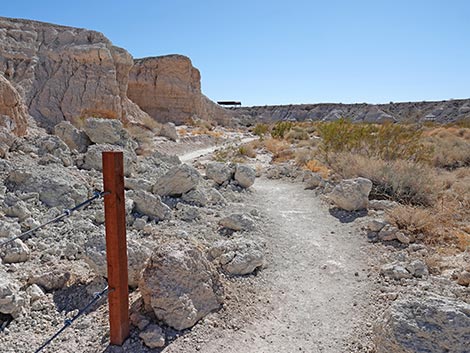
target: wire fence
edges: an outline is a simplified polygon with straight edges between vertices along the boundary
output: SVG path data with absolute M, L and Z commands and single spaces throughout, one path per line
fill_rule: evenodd
M 67 217 L 71 216 L 72 213 L 80 209 L 85 207 L 90 204 L 94 201 L 101 198 L 108 193 L 103 192 L 95 191 L 94 196 L 86 200 L 72 208 L 64 210 L 63 213 L 54 218 L 27 231 L 16 236 L 10 238 L 0 243 L 0 247 L 4 246 L 18 239 L 20 239 L 26 236 L 34 233 L 34 232 L 43 228 L 50 224 L 57 222 Z
M 42 344 L 34 353 L 38 353 L 40 352 L 49 345 L 60 335 L 69 327 L 71 326 L 74 321 L 75 321 L 83 315 L 96 303 L 101 299 L 102 299 L 105 294 L 112 292 L 112 290 L 109 290 L 107 285 L 101 292 L 95 293 L 93 299 L 84 307 L 76 314 L 72 318 L 64 320 L 64 325 L 53 335 Z
M 70 216 L 75 212 L 86 207 L 96 200 L 103 198 L 108 192 L 95 191 L 92 197 L 80 203 L 72 208 L 64 210 L 61 214 L 31 229 L 16 236 L 14 236 L 0 243 L 0 247 L 4 246 L 24 237 L 30 235 L 46 226 L 64 219 Z M 76 314 L 71 318 L 64 321 L 64 325 L 54 334 L 42 344 L 39 348 L 34 351 L 34 353 L 39 353 L 50 344 L 78 319 L 83 315 L 87 313 L 90 308 L 106 295 L 115 290 L 113 289 L 109 289 L 107 285 L 103 290 L 94 294 L 93 299 Z

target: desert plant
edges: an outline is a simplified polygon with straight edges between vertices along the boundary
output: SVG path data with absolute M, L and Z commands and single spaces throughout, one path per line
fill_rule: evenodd
M 253 130 L 253 134 L 257 136 L 261 139 L 263 139 L 266 134 L 267 134 L 269 130 L 269 126 L 266 124 L 262 123 L 258 123 L 254 128 Z
M 240 146 L 239 145 L 238 151 L 240 155 L 249 157 L 250 158 L 255 158 L 257 154 L 252 145 L 248 144 L 244 144 Z
M 307 131 L 303 128 L 300 126 L 293 126 L 289 132 L 285 135 L 285 138 L 289 141 L 307 140 L 309 139 L 309 135 Z
M 278 121 L 273 127 L 271 131 L 271 137 L 281 139 L 285 137 L 286 133 L 290 131 L 293 126 L 293 123 L 289 121 Z

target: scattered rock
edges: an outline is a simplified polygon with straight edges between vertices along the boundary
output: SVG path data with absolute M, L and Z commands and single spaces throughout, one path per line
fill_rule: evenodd
M 150 249 L 135 240 L 131 238 L 131 234 L 128 234 L 127 245 L 128 269 L 128 283 L 130 287 L 135 288 L 137 287 L 140 279 L 142 270 L 145 265 L 145 261 L 150 257 L 151 253 Z M 85 245 L 85 254 L 84 259 L 97 274 L 107 279 L 106 245 L 104 237 L 90 239 Z
M 380 232 L 388 223 L 385 221 L 381 219 L 373 219 L 367 223 L 366 228 L 372 232 Z
M 169 122 L 164 124 L 163 124 L 159 133 L 160 136 L 166 137 L 171 140 L 173 141 L 177 141 L 178 137 L 178 132 L 177 134 L 176 128 L 174 123 Z
M 370 199 L 368 208 L 374 210 L 388 210 L 393 208 L 399 205 L 397 202 L 389 200 L 371 200 Z
M 127 191 L 125 195 L 134 201 L 134 209 L 141 214 L 146 215 L 158 221 L 162 220 L 167 219 L 171 216 L 171 209 L 167 205 L 163 203 L 159 195 L 155 195 L 145 191 L 141 190 Z
M 389 264 L 383 265 L 380 270 L 380 272 L 383 276 L 397 280 L 399 280 L 403 278 L 411 278 L 412 274 L 401 264 L 395 263 L 391 263 Z
M 349 179 L 343 180 L 333 188 L 332 192 L 328 195 L 329 199 L 333 201 L 336 206 L 347 211 L 354 211 L 368 208 L 368 197 L 372 187 L 372 181 L 360 177 L 355 179 Z
M 145 190 L 143 191 L 151 192 L 153 184 L 148 181 L 148 180 L 141 178 L 125 178 L 125 187 L 126 189 L 135 190 Z
M 255 225 L 254 221 L 248 216 L 243 214 L 232 214 L 220 220 L 219 223 L 222 227 L 235 231 L 251 231 L 254 229 Z
M 0 313 L 7 314 L 11 314 L 14 318 L 20 315 L 25 304 L 25 300 L 20 294 L 19 285 L 7 277 L 5 273 L 0 276 Z
M 463 353 L 468 352 L 468 344 L 470 340 L 470 304 L 453 299 L 436 296 L 421 296 L 416 298 L 406 298 L 395 301 L 385 314 L 382 320 L 378 321 L 375 327 L 375 343 L 378 353 L 403 352 L 442 352 Z
M 14 191 L 18 190 L 24 193 L 35 192 L 39 193 L 40 200 L 50 207 L 55 207 L 57 206 L 67 208 L 74 206 L 80 202 L 84 201 L 88 195 L 87 185 L 83 183 L 83 179 L 80 178 L 70 170 L 61 166 L 52 164 L 45 166 L 37 166 L 34 170 L 23 168 L 13 170 L 8 176 L 5 182 L 8 189 Z
M 252 273 L 258 268 L 262 267 L 264 263 L 264 256 L 262 248 L 258 244 L 251 240 L 244 239 L 238 238 L 240 239 L 229 240 L 225 240 L 215 243 L 209 251 L 209 254 L 211 258 L 216 260 L 227 273 L 234 275 L 244 275 Z
M 421 278 L 424 277 L 428 276 L 429 272 L 427 266 L 423 261 L 419 260 L 415 260 L 410 263 L 406 265 L 406 269 L 415 277 Z
M 206 167 L 206 177 L 211 180 L 215 181 L 217 184 L 221 185 L 231 180 L 234 173 L 234 168 L 230 165 L 225 163 L 219 162 L 209 162 Z
M 23 243 L 22 239 L 17 239 L 0 249 L 0 255 L 4 263 L 19 263 L 24 262 L 28 260 L 30 256 L 30 250 L 27 245 Z
M 160 177 L 153 187 L 153 193 L 157 194 L 161 196 L 179 196 L 197 187 L 199 183 L 200 179 L 200 175 L 198 171 L 194 168 L 186 164 L 181 164 L 170 169 L 167 173 Z
M 130 176 L 133 171 L 134 167 L 134 163 L 136 160 L 136 156 L 134 152 L 122 148 L 122 147 L 113 145 L 105 144 L 100 144 L 98 145 L 91 145 L 88 149 L 84 157 L 84 162 L 81 168 L 88 170 L 94 169 L 102 172 L 102 153 L 106 151 L 119 151 L 123 152 L 124 176 Z
M 205 195 L 202 191 L 198 189 L 194 189 L 182 195 L 182 200 L 190 204 L 192 204 L 198 206 L 203 207 L 207 205 L 209 201 Z
M 83 129 L 86 134 L 93 143 L 100 144 L 110 144 L 112 145 L 116 144 L 120 145 L 125 146 L 129 137 L 127 133 L 124 129 L 121 121 L 114 119 L 108 119 L 94 118 L 90 117 L 85 119 L 85 123 Z
M 177 207 L 178 211 L 178 218 L 186 222 L 190 222 L 200 218 L 201 213 L 198 207 L 178 203 Z
M 238 185 L 244 188 L 247 188 L 253 185 L 255 181 L 256 176 L 256 172 L 254 168 L 244 165 L 238 164 L 236 167 L 234 178 Z
M 143 341 L 146 346 L 150 348 L 156 348 L 163 347 L 165 344 L 165 336 L 160 326 L 153 324 L 146 326 L 145 330 L 140 333 L 139 336 Z
M 68 121 L 64 121 L 57 124 L 54 128 L 54 134 L 60 138 L 70 149 L 74 149 L 81 153 L 86 152 L 87 148 L 92 143 L 86 133 L 78 129 Z
M 64 288 L 72 275 L 68 272 L 65 272 L 57 270 L 53 270 L 34 275 L 31 275 L 27 282 L 30 284 L 35 284 L 40 286 L 48 292 Z
M 305 184 L 306 189 L 314 189 L 318 187 L 323 185 L 325 182 L 321 175 L 310 171 L 306 171 L 303 176 L 303 181 Z
M 133 312 L 130 316 L 130 320 L 132 324 L 140 330 L 144 330 L 150 323 L 149 319 L 143 315 L 139 313 Z
M 411 238 L 403 233 L 404 232 L 396 232 L 395 235 L 397 240 L 403 244 L 410 244 L 411 240 Z
M 154 311 L 156 317 L 175 329 L 180 330 L 191 327 L 199 320 L 210 312 L 219 308 L 222 302 L 223 294 L 217 271 L 206 258 L 199 247 L 187 241 L 181 240 L 174 240 L 170 243 L 164 244 L 155 249 L 143 272 L 139 286 L 146 308 Z
M 458 275 L 457 282 L 459 285 L 466 286 L 468 287 L 470 284 L 470 272 L 468 271 L 463 271 Z
M 391 225 L 387 224 L 380 230 L 378 234 L 379 240 L 383 241 L 387 241 L 396 240 L 397 238 L 398 228 L 395 227 Z

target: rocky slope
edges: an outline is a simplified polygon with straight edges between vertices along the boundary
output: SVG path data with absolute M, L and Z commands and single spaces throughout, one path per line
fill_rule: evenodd
M 380 104 L 335 104 L 331 103 L 294 105 L 264 106 L 260 106 L 237 108 L 232 108 L 235 117 L 239 119 L 245 124 L 249 124 L 255 121 L 263 121 L 294 120 L 300 121 L 311 120 L 330 121 L 345 117 L 358 122 L 419 122 L 428 121 L 440 123 L 444 123 L 453 122 L 466 119 L 470 119 L 470 99 L 465 99 L 461 100 L 456 100 L 429 102 L 415 102 Z
M 193 67 L 190 58 L 180 55 L 168 55 L 164 56 L 136 59 L 130 72 L 128 92 L 128 96 L 155 120 L 162 122 L 173 122 L 179 124 L 184 123 L 194 116 L 199 118 L 221 122 L 227 121 L 229 117 L 229 112 L 211 101 L 201 93 L 200 76 L 199 70 Z

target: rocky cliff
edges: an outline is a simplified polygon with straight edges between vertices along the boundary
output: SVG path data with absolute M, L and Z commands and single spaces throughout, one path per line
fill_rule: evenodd
M 254 121 L 265 121 L 290 120 L 304 121 L 304 120 L 327 121 L 335 120 L 341 117 L 345 117 L 357 122 L 419 122 L 430 121 L 440 123 L 444 123 L 453 122 L 466 119 L 470 119 L 470 99 L 456 100 L 430 102 L 413 102 L 381 104 L 327 104 L 284 105 L 274 106 L 260 106 L 236 108 L 232 108 L 233 116 L 239 119 L 246 124 L 250 124 Z
M 28 116 L 26 107 L 23 102 L 20 95 L 7 79 L 0 75 L 0 129 L 6 131 L 8 133 L 12 132 L 17 135 L 24 135 L 27 128 L 27 116 Z
M 12 83 L 24 101 L 31 115 L 44 127 L 49 128 L 64 120 L 75 122 L 83 116 L 95 116 L 120 119 L 124 121 L 137 121 L 146 115 L 127 96 L 127 88 L 129 72 L 133 64 L 132 56 L 123 49 L 116 47 L 102 34 L 94 31 L 55 25 L 34 21 L 4 18 L 0 18 L 0 73 Z
M 136 59 L 130 73 L 128 89 L 128 95 L 130 99 L 157 121 L 166 122 L 170 121 L 180 125 L 193 117 L 220 122 L 226 122 L 229 118 L 228 111 L 214 103 L 201 93 L 200 76 L 199 70 L 194 68 L 189 58 L 181 55 L 169 55 L 165 56 Z

